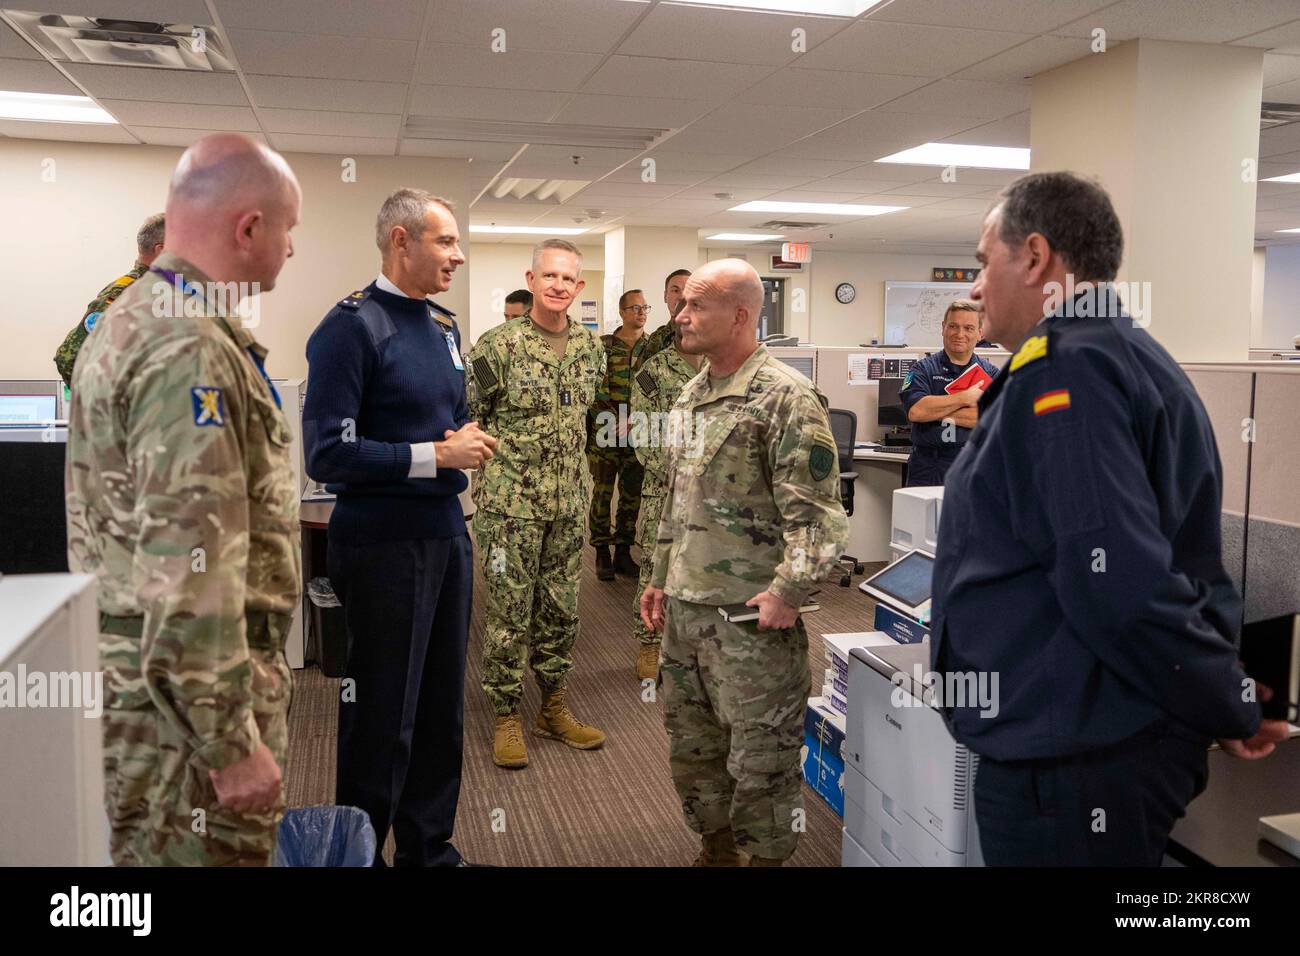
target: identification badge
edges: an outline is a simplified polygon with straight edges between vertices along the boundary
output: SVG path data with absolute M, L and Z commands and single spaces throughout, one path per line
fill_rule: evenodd
M 560 406 L 571 406 L 571 392 L 566 389 L 560 391 Z
M 464 371 L 464 365 L 452 332 L 446 332 L 445 336 L 453 364 L 457 370 Z

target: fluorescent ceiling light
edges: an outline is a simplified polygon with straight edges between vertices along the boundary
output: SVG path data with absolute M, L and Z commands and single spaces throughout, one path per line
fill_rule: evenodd
M 560 236 L 569 235 L 577 235 L 590 231 L 582 228 L 515 226 L 477 225 L 471 224 L 468 230 L 473 233 L 514 234 Z
M 904 210 L 911 207 L 903 206 L 777 201 L 760 200 L 743 203 L 728 210 L 734 212 L 791 213 L 808 213 L 824 215 L 863 216 L 876 216 Z
M 87 96 L 0 91 L 0 118 L 35 121 L 98 124 L 117 124 L 116 120 Z
M 878 159 L 875 162 L 949 167 L 950 166 L 980 168 L 1026 170 L 1030 169 L 1030 149 L 1024 148 L 938 143 L 931 142 Z
M 885 1 L 883 0 L 673 0 L 679 4 L 700 5 L 714 7 L 734 7 L 773 12 L 848 17 L 855 17 Z
M 1300 227 L 1296 227 L 1298 228 L 1294 228 L 1279 230 L 1276 231 L 1279 233 L 1294 233 L 1292 234 L 1300 233 Z
M 1300 172 L 1291 174 L 1267 178 L 1261 181 L 1268 182 L 1293 183 L 1300 183 Z
M 709 240 L 744 242 L 749 241 L 771 241 L 784 238 L 783 234 L 739 233 L 721 233 L 705 237 Z

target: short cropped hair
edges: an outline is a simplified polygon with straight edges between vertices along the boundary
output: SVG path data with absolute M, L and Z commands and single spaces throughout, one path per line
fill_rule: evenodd
M 505 304 L 522 304 L 527 309 L 531 308 L 533 301 L 533 295 L 528 289 L 518 289 L 506 296 L 505 300 Z
M 962 311 L 972 312 L 976 313 L 981 325 L 983 321 L 983 310 L 980 304 L 970 299 L 955 299 L 948 307 L 945 313 L 943 321 L 945 324 L 953 312 Z
M 548 249 L 560 250 L 571 254 L 577 257 L 579 274 L 581 270 L 583 257 L 579 248 L 573 243 L 567 240 L 556 238 L 550 238 L 540 242 L 534 247 L 532 257 L 532 269 L 535 270 L 543 252 Z
M 621 310 L 627 307 L 627 303 L 631 296 L 641 294 L 639 295 L 644 295 L 643 291 L 639 289 L 632 289 L 624 292 L 619 298 L 618 307 Z
M 999 239 L 1009 245 L 1018 245 L 1034 232 L 1043 235 L 1053 251 L 1080 281 L 1109 282 L 1116 277 L 1123 255 L 1123 236 L 1121 224 L 1107 193 L 1097 181 L 1068 172 L 1049 172 L 1025 175 L 1014 182 L 1001 193 Z
M 164 213 L 157 213 L 148 217 L 139 228 L 136 238 L 139 255 L 147 255 L 152 253 L 155 246 L 159 244 L 165 244 L 165 218 Z
M 402 226 L 411 238 L 418 241 L 426 228 L 426 217 L 429 205 L 435 203 L 454 213 L 454 205 L 450 200 L 434 195 L 423 189 L 406 187 L 397 190 L 385 200 L 378 215 L 376 225 L 376 243 L 381 252 L 386 252 L 389 248 L 391 232 L 395 226 Z
M 692 271 L 685 269 L 678 269 L 669 274 L 666 278 L 664 284 L 665 290 L 674 278 L 681 276 L 690 277 Z

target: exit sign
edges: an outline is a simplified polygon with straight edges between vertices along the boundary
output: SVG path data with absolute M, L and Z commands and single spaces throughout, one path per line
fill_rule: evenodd
M 784 242 L 782 246 L 781 259 L 787 262 L 802 263 L 811 261 L 811 243 Z

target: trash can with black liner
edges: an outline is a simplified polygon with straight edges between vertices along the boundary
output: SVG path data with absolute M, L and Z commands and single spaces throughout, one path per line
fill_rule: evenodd
M 347 658 L 347 629 L 345 612 L 327 577 L 316 577 L 309 582 L 308 594 L 312 607 L 312 633 L 313 655 L 325 675 L 335 679 L 344 676 Z

